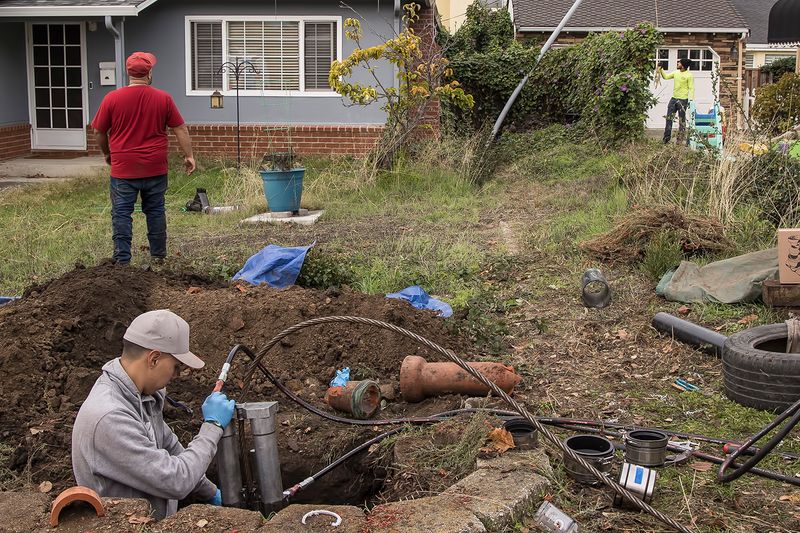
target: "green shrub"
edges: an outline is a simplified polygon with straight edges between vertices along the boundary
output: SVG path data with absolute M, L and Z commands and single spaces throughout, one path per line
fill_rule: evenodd
M 773 75 L 773 80 L 778 80 L 785 74 L 794 72 L 796 67 L 796 58 L 793 56 L 789 56 L 777 60 L 767 65 L 762 66 L 760 69 L 761 72 L 770 73 Z
M 800 122 L 800 76 L 793 73 L 786 73 L 775 83 L 766 85 L 760 88 L 753 110 L 753 116 L 762 128 L 774 134 L 778 134 L 790 130 Z
M 653 104 L 653 97 L 649 90 L 649 83 L 653 73 L 652 58 L 662 38 L 651 25 L 640 25 L 631 30 L 590 35 L 577 45 L 549 50 L 537 67 L 507 118 L 506 125 L 512 131 L 578 119 L 579 123 L 591 130 L 607 144 L 617 144 L 643 135 L 647 109 Z M 466 91 L 475 97 L 475 107 L 466 114 L 449 108 L 445 114 L 453 128 L 467 127 L 478 128 L 496 119 L 511 93 L 525 74 L 531 70 L 539 53 L 538 46 L 514 40 L 509 14 L 506 10 L 490 11 L 478 1 L 467 10 L 467 21 L 455 35 L 443 39 L 444 49 L 456 77 Z

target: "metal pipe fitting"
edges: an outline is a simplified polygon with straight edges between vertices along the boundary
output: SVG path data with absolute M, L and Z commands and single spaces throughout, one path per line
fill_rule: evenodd
M 582 276 L 581 281 L 581 297 L 583 302 L 586 307 L 597 308 L 603 308 L 609 305 L 611 301 L 612 293 L 604 274 L 599 269 L 593 268 L 585 271 Z
M 283 491 L 277 441 L 277 436 L 275 432 L 278 402 L 253 402 L 238 405 L 239 416 L 244 419 L 249 420 L 253 442 L 255 468 L 263 514 L 266 516 L 282 507 Z
M 635 430 L 626 434 L 624 439 L 626 447 L 625 450 L 625 460 L 636 465 L 651 467 L 663 465 L 666 459 L 666 451 L 669 438 L 666 434 L 658 431 L 642 430 Z
M 672 337 L 680 341 L 697 347 L 701 350 L 706 351 L 719 357 L 722 356 L 723 347 L 728 337 L 714 331 L 704 328 L 693 323 L 676 317 L 668 313 L 660 312 L 655 315 L 652 321 L 652 325 L 655 329 Z
M 236 434 L 236 423 L 233 419 L 225 428 L 217 448 L 216 458 L 223 505 L 231 507 L 243 507 L 241 466 L 238 440 Z

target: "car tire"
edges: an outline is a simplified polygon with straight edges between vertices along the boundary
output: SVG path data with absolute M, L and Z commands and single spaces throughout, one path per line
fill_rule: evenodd
M 722 355 L 724 388 L 726 396 L 730 399 L 748 407 L 772 411 L 783 411 L 800 398 L 800 353 L 784 353 L 789 329 L 785 324 L 773 324 L 753 328 L 731 335 L 725 342 Z

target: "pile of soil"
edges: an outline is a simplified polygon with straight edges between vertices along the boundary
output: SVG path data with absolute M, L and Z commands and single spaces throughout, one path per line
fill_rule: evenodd
M 230 347 L 240 342 L 257 351 L 273 336 L 289 326 L 314 317 L 337 315 L 365 316 L 401 326 L 465 355 L 468 342 L 454 335 L 448 321 L 431 312 L 414 309 L 406 302 L 358 293 L 348 289 L 322 291 L 293 287 L 281 291 L 267 287 L 237 287 L 192 275 L 157 272 L 110 264 L 89 268 L 79 266 L 59 279 L 27 290 L 22 299 L 0 307 L 0 373 L 4 381 L 0 393 L 0 442 L 10 450 L 3 465 L 16 474 L 29 473 L 33 482 L 51 481 L 57 491 L 73 484 L 70 456 L 72 423 L 81 404 L 100 373 L 101 366 L 121 353 L 121 337 L 132 318 L 149 309 L 168 308 L 185 318 L 192 328 L 191 349 L 206 361 L 206 367 L 198 371 L 185 371 L 168 386 L 168 395 L 192 408 L 193 414 L 167 407 L 164 415 L 184 443 L 188 442 L 201 424 L 200 405 L 211 389 Z M 357 378 L 371 378 L 396 386 L 403 357 L 413 354 L 435 358 L 414 341 L 385 330 L 352 324 L 333 324 L 306 329 L 288 337 L 266 355 L 262 362 L 287 386 L 321 408 L 325 390 L 336 369 L 349 366 Z M 285 487 L 304 478 L 331 459 L 331 455 L 373 435 L 376 429 L 337 425 L 306 412 L 288 400 L 259 375 L 252 383 L 247 401 L 279 400 L 280 442 Z M 444 398 L 413 405 L 394 403 L 386 410 L 386 417 L 440 412 L 458 404 L 458 398 Z M 229 375 L 227 393 L 238 400 L 247 361 L 240 356 Z M 0 479 L 0 489 L 12 488 L 10 478 Z M 354 471 L 341 473 L 352 482 Z

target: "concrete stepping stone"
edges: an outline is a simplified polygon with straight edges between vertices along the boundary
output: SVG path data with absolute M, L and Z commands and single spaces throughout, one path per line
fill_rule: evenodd
M 399 533 L 441 532 L 454 533 L 485 533 L 487 530 L 477 516 L 453 497 L 435 496 L 385 504 L 375 507 L 368 516 L 364 533 L 380 532 Z
M 366 518 L 362 509 L 352 506 L 316 504 L 294 504 L 280 511 L 257 532 L 262 533 L 274 532 L 279 533 L 314 533 L 325 532 L 348 533 L 362 533 L 366 523 Z M 331 511 L 339 515 L 343 521 L 336 527 L 330 526 L 335 519 L 329 516 L 321 515 L 309 517 L 304 526 L 301 522 L 302 518 L 306 513 L 316 510 L 324 510 Z

